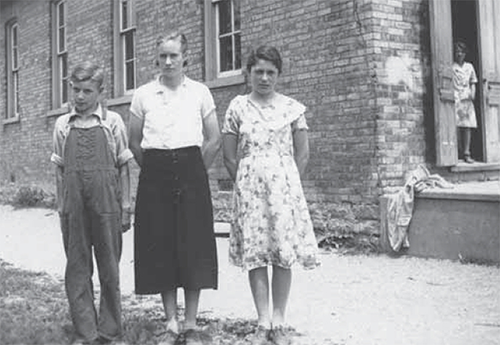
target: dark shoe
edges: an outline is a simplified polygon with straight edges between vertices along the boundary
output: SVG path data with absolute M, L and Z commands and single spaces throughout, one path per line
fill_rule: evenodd
M 255 332 L 250 339 L 250 344 L 253 345 L 268 345 L 269 341 L 270 329 L 260 326 L 258 326 Z
M 167 330 L 163 336 L 161 337 L 159 342 L 158 345 L 175 345 L 177 340 L 179 336 L 180 335 L 176 333 L 171 330 Z
M 473 160 L 469 155 L 466 155 L 464 159 L 466 163 L 467 163 L 471 164 L 475 162 L 474 158 Z
M 285 328 L 281 326 L 277 326 L 279 327 L 273 327 L 273 328 L 270 333 L 270 338 L 273 344 L 276 345 L 291 345 L 292 341 L 291 336 L 290 336 Z
M 200 331 L 193 329 L 189 329 L 184 332 L 185 345 L 204 345 L 204 343 L 201 336 Z

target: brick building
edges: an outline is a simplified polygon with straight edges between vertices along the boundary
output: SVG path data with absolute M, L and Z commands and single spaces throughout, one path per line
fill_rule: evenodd
M 500 95 L 500 28 L 497 20 L 500 16 L 500 4 L 493 0 L 262 0 L 257 2 L 249 0 L 0 0 L 0 45 L 5 48 L 0 57 L 0 125 L 0 182 L 53 184 L 53 168 L 49 161 L 53 125 L 57 116 L 67 111 L 68 91 L 66 81 L 71 65 L 90 58 L 105 67 L 106 74 L 106 102 L 108 107 L 118 112 L 128 121 L 128 108 L 134 88 L 150 80 L 155 73 L 154 56 L 156 38 L 169 28 L 178 28 L 187 34 L 189 45 L 188 76 L 207 84 L 213 93 L 221 122 L 228 103 L 235 96 L 249 91 L 241 67 L 250 48 L 263 42 L 278 46 L 284 60 L 284 70 L 279 87 L 280 91 L 297 99 L 307 105 L 311 156 L 308 172 L 303 183 L 309 201 L 351 205 L 360 210 L 361 217 L 376 220 L 378 199 L 381 194 L 403 183 L 407 172 L 422 164 L 452 180 L 497 178 L 500 167 L 499 111 Z M 479 163 L 468 165 L 458 160 L 449 69 L 452 61 L 452 41 L 457 38 L 465 39 L 471 48 L 470 58 L 479 76 L 477 105 L 479 125 L 473 136 L 473 153 Z M 214 192 L 231 188 L 220 156 L 210 174 Z

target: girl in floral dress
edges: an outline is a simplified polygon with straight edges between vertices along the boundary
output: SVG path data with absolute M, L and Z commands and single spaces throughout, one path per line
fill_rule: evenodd
M 247 62 L 247 71 L 250 77 L 252 92 L 248 95 L 238 96 L 231 101 L 226 114 L 223 130 L 224 163 L 235 183 L 234 202 L 234 217 L 231 230 L 229 255 L 231 263 L 249 272 L 249 281 L 258 315 L 258 327 L 251 344 L 267 344 L 268 339 L 277 344 L 288 344 L 290 340 L 284 331 L 285 311 L 291 284 L 291 268 L 296 262 L 306 269 L 317 267 L 317 244 L 300 179 L 305 170 L 309 154 L 306 119 L 304 115 L 306 108 L 301 103 L 274 90 L 283 65 L 276 47 L 262 46 L 252 52 Z M 269 311 L 269 289 L 268 266 L 272 266 L 272 318 Z
M 462 42 L 456 42 L 454 48 L 454 58 L 453 69 L 454 75 L 453 80 L 455 100 L 455 104 L 456 124 L 458 128 L 458 141 L 461 153 L 463 151 L 463 156 L 466 163 L 473 163 L 474 161 L 471 156 L 470 150 L 471 142 L 471 132 L 473 128 L 477 128 L 477 123 L 475 110 L 473 102 L 475 98 L 477 78 L 475 70 L 471 63 L 465 62 L 465 58 L 467 51 L 466 45 Z

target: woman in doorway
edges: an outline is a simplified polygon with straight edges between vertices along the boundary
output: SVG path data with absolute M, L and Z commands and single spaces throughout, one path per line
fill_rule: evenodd
M 158 38 L 156 46 L 156 64 L 160 71 L 159 77 L 136 90 L 131 103 L 130 138 L 130 148 L 141 169 L 138 186 L 135 215 L 135 290 L 137 294 L 161 294 L 167 321 L 165 335 L 159 344 L 172 345 L 177 341 L 181 328 L 177 319 L 177 289 L 182 286 L 185 296 L 185 307 L 184 336 L 187 345 L 201 345 L 203 336 L 195 326 L 199 299 L 201 289 L 216 289 L 218 273 L 211 198 L 207 175 L 207 170 L 211 165 L 220 147 L 220 133 L 212 95 L 206 86 L 187 77 L 183 71 L 187 61 L 187 41 L 184 34 L 174 32 Z
M 473 65 L 465 60 L 466 55 L 468 50 L 466 44 L 462 42 L 456 42 L 454 46 L 454 58 L 453 69 L 454 75 L 453 80 L 455 100 L 455 104 L 456 124 L 458 128 L 458 136 L 459 156 L 463 155 L 463 158 L 466 163 L 473 163 L 474 161 L 471 155 L 471 133 L 473 128 L 477 128 L 477 123 L 474 102 L 476 91 L 477 76 Z
M 269 340 L 278 345 L 289 344 L 290 340 L 285 330 L 285 314 L 292 278 L 291 266 L 296 263 L 309 270 L 317 266 L 317 244 L 300 179 L 305 170 L 309 155 L 305 106 L 293 99 L 274 91 L 282 68 L 282 62 L 278 49 L 268 46 L 261 46 L 250 54 L 247 64 L 252 90 L 250 94 L 235 97 L 228 107 L 223 128 L 223 141 L 224 161 L 230 175 L 235 182 L 234 215 L 230 236 L 230 262 L 248 272 L 250 285 L 258 316 L 258 328 L 252 339 L 254 345 L 267 344 Z M 272 266 L 271 292 L 273 305 L 271 317 L 269 310 L 269 289 L 268 266 Z

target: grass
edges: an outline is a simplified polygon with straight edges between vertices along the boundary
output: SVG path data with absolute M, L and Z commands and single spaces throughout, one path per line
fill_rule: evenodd
M 63 281 L 56 280 L 47 274 L 20 270 L 5 262 L 0 259 L 0 345 L 45 345 L 70 344 L 74 338 L 74 330 L 70 319 Z M 123 340 L 128 344 L 153 345 L 157 344 L 164 332 L 165 318 L 160 298 L 156 296 L 149 296 L 127 295 L 122 298 L 122 315 L 124 335 Z M 257 326 L 255 320 L 219 318 L 212 313 L 201 313 L 198 318 L 198 324 L 204 331 L 206 344 L 229 345 L 239 344 L 246 345 L 249 335 L 253 334 Z M 291 328 L 289 332 L 300 339 L 300 334 Z M 179 307 L 179 318 L 183 319 L 183 309 Z M 96 301 L 100 297 L 96 291 Z M 308 341 L 308 345 L 314 345 Z
M 71 323 L 67 309 L 65 294 L 62 282 L 55 281 L 45 274 L 19 270 L 0 260 L 0 344 L 68 344 L 69 336 L 67 330 Z

